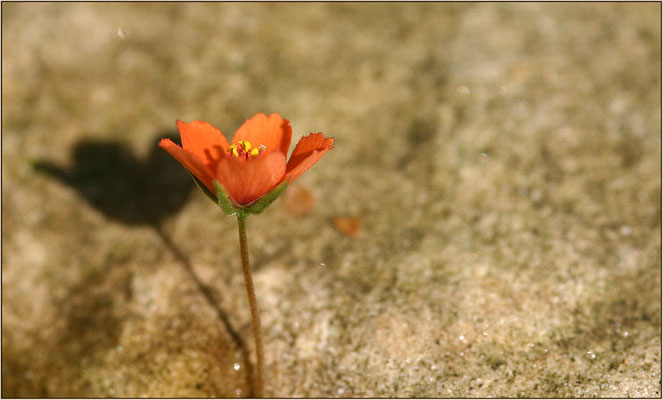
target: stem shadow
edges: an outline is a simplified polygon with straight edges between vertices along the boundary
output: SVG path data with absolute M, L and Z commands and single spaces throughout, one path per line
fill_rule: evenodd
M 178 132 L 166 131 L 154 135 L 147 158 L 137 157 L 130 147 L 121 142 L 88 138 L 78 141 L 71 150 L 71 162 L 67 165 L 61 165 L 47 159 L 32 160 L 32 166 L 35 171 L 50 177 L 73 189 L 90 205 L 108 218 L 119 222 L 129 227 L 140 226 L 152 227 L 166 246 L 176 257 L 225 328 L 240 351 L 244 363 L 249 366 L 247 373 L 249 397 L 255 396 L 254 369 L 245 343 L 230 322 L 226 314 L 219 306 L 210 287 L 206 286 L 196 274 L 189 260 L 162 230 L 162 222 L 177 213 L 185 204 L 195 184 L 187 172 L 158 145 L 161 138 L 168 138 L 180 145 Z M 92 303 L 86 312 L 76 311 L 71 318 L 73 326 L 87 326 L 94 322 L 105 306 L 102 298 L 99 304 Z M 88 287 L 84 283 L 79 290 L 82 294 L 74 293 L 76 299 L 86 299 Z M 103 280 L 100 276 L 95 279 L 101 284 Z M 91 346 L 95 342 L 90 338 Z
M 189 276 L 194 282 L 205 300 L 215 313 L 217 317 L 222 323 L 224 327 L 238 347 L 244 363 L 250 367 L 247 370 L 247 383 L 250 390 L 247 397 L 255 397 L 254 365 L 251 361 L 248 349 L 244 341 L 237 331 L 232 325 L 225 312 L 220 308 L 210 287 L 204 284 L 195 272 L 189 260 L 184 254 L 172 241 L 159 225 L 154 225 L 155 231 L 165 245 L 175 256 Z

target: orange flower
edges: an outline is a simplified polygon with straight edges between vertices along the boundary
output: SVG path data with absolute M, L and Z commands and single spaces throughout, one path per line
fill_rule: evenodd
M 333 145 L 334 139 L 324 137 L 322 133 L 312 133 L 300 139 L 287 163 L 286 159 L 291 140 L 291 129 L 289 121 L 276 114 L 269 116 L 259 113 L 245 122 L 236 132 L 230 145 L 220 130 L 206 122 L 198 121 L 188 123 L 178 120 L 177 124 L 182 143 L 180 147 L 168 139 L 162 139 L 158 145 L 164 149 L 188 170 L 212 193 L 217 193 L 214 184 L 215 180 L 221 184 L 235 207 L 248 207 L 286 181 L 291 182 L 315 164 Z

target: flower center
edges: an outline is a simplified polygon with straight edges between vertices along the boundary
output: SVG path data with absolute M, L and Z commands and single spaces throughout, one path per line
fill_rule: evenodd
M 236 146 L 235 144 L 229 146 L 227 150 L 228 156 L 238 158 L 243 157 L 249 159 L 257 157 L 265 151 L 266 147 L 267 146 L 261 145 L 258 147 L 252 147 L 249 141 L 239 141 Z

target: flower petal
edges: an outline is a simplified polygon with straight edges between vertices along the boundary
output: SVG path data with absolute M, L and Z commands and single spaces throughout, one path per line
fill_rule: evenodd
M 333 147 L 334 138 L 327 138 L 321 133 L 312 133 L 300 139 L 295 148 L 287 164 L 286 171 L 284 179 L 292 181 L 301 175 L 320 159 L 325 153 Z
M 263 155 L 257 158 L 247 160 L 243 158 L 238 158 L 230 157 L 224 158 L 219 162 L 216 173 L 216 177 L 224 187 L 231 198 L 239 205 L 244 206 L 249 204 L 256 200 L 270 191 L 281 182 L 285 172 L 286 160 L 286 156 L 279 151 L 274 151 Z
M 263 113 L 259 113 L 244 122 L 234 135 L 233 144 L 243 141 L 249 141 L 253 147 L 266 146 L 266 152 L 279 151 L 285 155 L 287 155 L 290 146 L 292 130 L 288 120 L 284 119 L 278 114 L 274 113 L 268 117 Z
M 195 155 L 206 165 L 213 171 L 215 169 L 219 159 L 225 157 L 226 150 L 229 145 L 227 140 L 219 129 L 206 122 L 194 120 L 190 124 L 177 119 L 177 125 L 180 135 L 183 149 Z
M 213 182 L 213 176 L 210 170 L 208 169 L 200 158 L 191 152 L 183 149 L 169 139 L 163 139 L 159 142 L 159 146 L 165 150 L 205 185 L 213 193 L 215 193 Z

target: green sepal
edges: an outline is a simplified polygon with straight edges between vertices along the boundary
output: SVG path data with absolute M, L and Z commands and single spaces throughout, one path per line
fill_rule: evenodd
M 276 200 L 279 196 L 287 187 L 289 183 L 287 180 L 276 187 L 271 191 L 262 197 L 249 207 L 243 208 L 253 214 L 260 214 L 267 207 Z
M 217 196 L 213 198 L 223 212 L 227 215 L 234 215 L 236 214 L 244 218 L 249 214 L 261 214 L 270 204 L 274 202 L 287 187 L 289 182 L 284 182 L 265 195 L 263 196 L 250 206 L 246 207 L 235 207 L 231 201 L 224 187 L 215 179 L 213 183 L 216 191 Z M 200 184 L 201 188 L 205 189 L 204 185 Z
M 210 199 L 216 203 L 217 203 L 217 198 L 201 181 L 190 172 L 187 169 L 187 171 L 192 178 L 196 184 Z
M 230 199 L 223 186 L 216 180 L 213 182 L 217 195 L 216 197 L 217 203 L 223 212 L 227 215 L 232 215 L 236 214 L 242 210 L 241 208 L 237 208 L 231 203 Z

